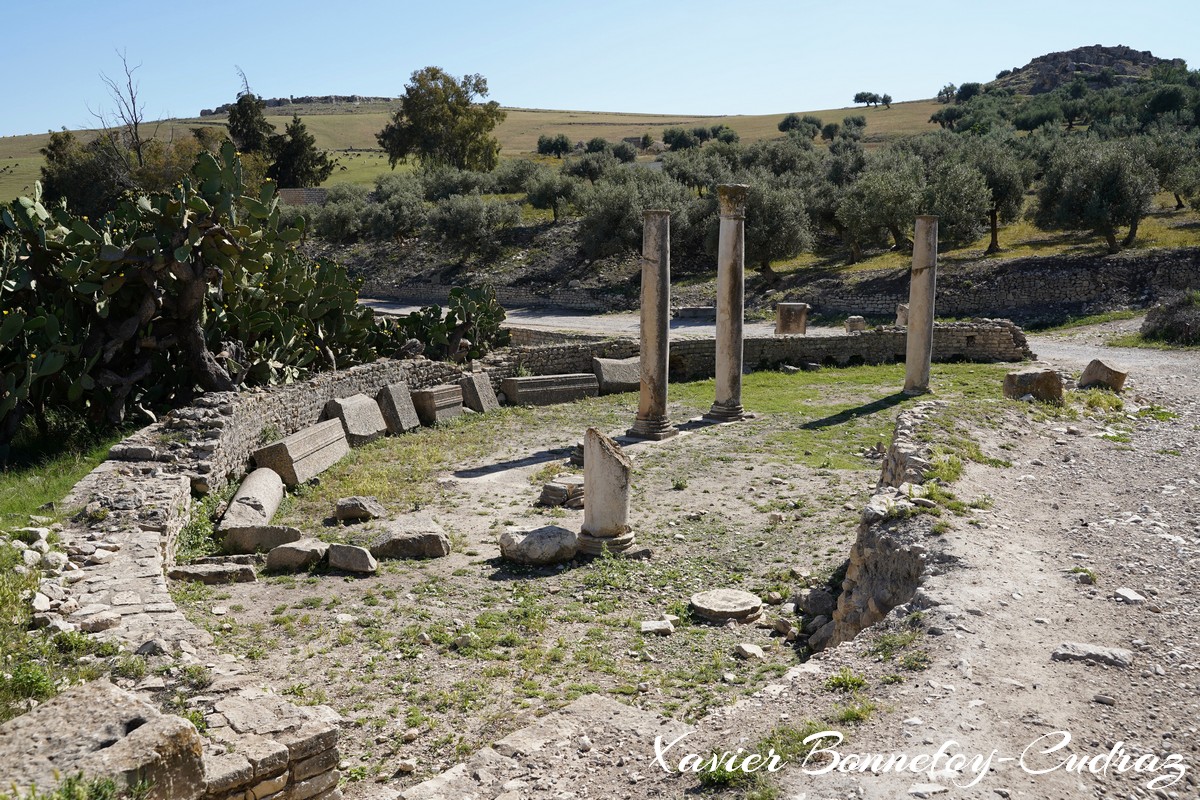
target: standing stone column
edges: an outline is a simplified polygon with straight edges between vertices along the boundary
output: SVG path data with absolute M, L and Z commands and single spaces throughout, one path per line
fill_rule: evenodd
M 670 299 L 670 212 L 665 210 L 645 210 L 644 217 L 641 292 L 641 307 L 640 394 L 637 418 L 628 435 L 642 439 L 663 440 L 678 433 L 667 417 Z
M 718 192 L 720 219 L 718 251 L 717 302 L 715 369 L 715 402 L 706 417 L 718 421 L 738 420 L 744 417 L 741 401 L 743 360 L 744 294 L 744 228 L 748 185 L 719 185 Z
M 587 428 L 584 442 L 584 520 L 579 539 L 579 551 L 598 556 L 605 546 L 614 554 L 627 550 L 633 545 L 634 535 L 628 523 L 632 464 L 615 441 L 594 428 Z
M 908 307 L 908 322 L 906 344 L 906 368 L 904 394 L 918 394 L 928 392 L 929 388 L 935 310 L 936 266 L 938 235 L 938 216 L 923 215 L 916 218 L 914 241 L 913 261 L 910 280 L 910 297 Z

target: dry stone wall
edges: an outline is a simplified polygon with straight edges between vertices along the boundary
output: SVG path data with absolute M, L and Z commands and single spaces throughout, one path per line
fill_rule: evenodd
M 943 317 L 1000 316 L 1025 322 L 1052 321 L 1068 314 L 1092 313 L 1117 308 L 1146 306 L 1182 289 L 1200 287 L 1200 247 L 1169 250 L 1133 250 L 1114 255 L 1040 256 L 1012 259 L 990 259 L 970 264 L 943 265 L 939 268 L 936 313 Z M 909 272 L 905 269 L 850 273 L 848 277 L 825 278 L 770 297 L 770 301 L 810 303 L 814 314 L 829 316 L 858 314 L 875 317 L 893 317 L 897 303 L 908 302 Z M 539 292 L 522 287 L 497 287 L 497 297 L 504 306 L 550 306 L 597 311 L 636 309 L 637 296 L 568 289 Z M 417 303 L 444 303 L 451 287 L 436 285 L 401 285 L 391 291 L 392 298 Z M 699 292 L 683 288 L 691 302 L 714 301 L 713 286 Z M 756 304 L 751 286 L 748 303 Z

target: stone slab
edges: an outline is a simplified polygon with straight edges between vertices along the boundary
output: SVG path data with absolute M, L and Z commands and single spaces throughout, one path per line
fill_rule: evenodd
M 416 411 L 408 385 L 404 381 L 382 387 L 376 395 L 376 400 L 385 421 L 389 434 L 396 435 L 408 432 L 420 427 L 421 423 Z
M 0 725 L 0 772 L 4 777 L 4 789 L 28 790 L 34 783 L 42 790 L 57 786 L 60 776 L 82 773 L 88 777 L 109 777 L 125 788 L 143 779 L 150 784 L 150 800 L 193 800 L 203 794 L 205 787 L 202 738 L 191 723 L 179 717 L 163 714 L 153 705 L 102 680 L 70 688 L 27 713 Z
M 292 570 L 305 569 L 322 561 L 325 557 L 329 547 L 327 543 L 315 539 L 307 538 L 279 546 L 271 550 L 267 555 L 266 566 L 267 570 Z
M 463 396 L 462 388 L 458 385 L 444 384 L 412 392 L 412 401 L 421 424 L 429 426 L 448 421 L 462 414 Z
M 458 383 L 463 393 L 463 402 L 464 406 L 476 412 L 483 413 L 499 410 L 499 403 L 490 379 L 485 372 L 465 373 Z
M 376 558 L 397 559 L 414 558 L 418 559 L 443 557 L 451 553 L 451 543 L 443 528 L 426 513 L 409 514 L 399 519 L 385 522 L 383 531 L 375 540 L 370 549 L 371 554 Z
M 1077 642 L 1064 642 L 1053 652 L 1051 658 L 1055 661 L 1084 661 L 1124 668 L 1130 667 L 1134 659 L 1134 653 L 1127 649 L 1107 647 Z
M 340 420 L 350 447 L 362 446 L 382 437 L 387 431 L 387 426 L 379 406 L 375 400 L 363 394 L 357 394 L 349 397 L 333 399 L 327 402 L 324 410 L 327 417 Z
M 330 569 L 365 574 L 371 574 L 377 571 L 378 565 L 375 559 L 367 549 L 355 546 L 334 543 L 330 545 L 326 555 Z
M 640 391 L 641 372 L 640 355 L 624 359 L 613 359 L 597 357 L 592 358 L 593 371 L 597 378 L 600 394 L 605 395 L 615 393 Z
M 1120 370 L 1098 359 L 1093 359 L 1085 368 L 1081 374 L 1078 383 L 1080 390 L 1095 387 L 1101 387 L 1110 389 L 1115 392 L 1121 392 L 1129 372 Z
M 256 466 L 269 468 L 277 472 L 288 487 L 305 483 L 350 453 L 349 446 L 341 420 L 334 419 L 318 423 L 253 452 L 252 457 Z
M 248 582 L 256 582 L 256 576 L 254 568 L 250 565 L 238 564 L 193 564 L 191 565 L 180 565 L 170 570 L 168 577 L 177 580 L 197 582 L 213 585 Z
M 510 405 L 546 405 L 570 402 L 599 395 L 599 383 L 595 375 L 590 373 L 570 374 L 505 378 L 502 384 L 503 390 Z

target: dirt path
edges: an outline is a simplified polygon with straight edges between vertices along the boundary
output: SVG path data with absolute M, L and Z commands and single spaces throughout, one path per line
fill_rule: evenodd
M 1126 394 L 1134 405 L 1160 404 L 1179 416 L 1171 421 L 1130 420 L 1127 443 L 1100 437 L 1125 438 L 1092 424 L 1051 421 L 1011 432 L 1013 468 L 971 467 L 959 489 L 960 497 L 989 495 L 996 501 L 990 512 L 976 512 L 978 525 L 960 525 L 947 538 L 959 566 L 929 581 L 924 591 L 944 603 L 926 612 L 926 639 L 934 664 L 916 680 L 879 693 L 883 713 L 857 730 L 839 752 L 933 754 L 948 741 L 947 753 L 994 754 L 990 771 L 978 778 L 971 770 L 875 776 L 807 775 L 795 766 L 784 772 L 785 795 L 808 798 L 935 796 L 971 798 L 1165 797 L 1196 798 L 1200 760 L 1196 725 L 1200 704 L 1200 603 L 1194 590 L 1200 545 L 1198 468 L 1200 464 L 1200 354 L 1096 347 L 1112 330 L 1137 325 L 1137 321 L 1030 338 L 1031 347 L 1052 367 L 1077 371 L 1095 356 L 1130 370 Z M 1129 668 L 1051 661 L 1051 653 L 1065 641 L 1132 650 L 1134 663 Z M 851 663 L 875 680 L 881 667 L 863 654 L 869 635 L 851 645 L 858 656 L 829 651 L 813 663 Z M 795 716 L 814 695 L 813 679 L 789 692 L 790 703 L 771 702 L 772 712 Z M 1064 764 L 1071 755 L 1096 760 L 1075 773 Z M 1113 597 L 1118 589 L 1131 589 L 1145 599 L 1128 604 Z M 1050 756 L 1038 752 L 1064 740 L 1063 731 L 1070 733 L 1070 744 Z M 1096 585 L 1082 584 L 1072 569 L 1094 572 Z M 1182 758 L 1181 767 L 1163 766 L 1172 753 Z M 1182 767 L 1187 775 L 1168 787 Z

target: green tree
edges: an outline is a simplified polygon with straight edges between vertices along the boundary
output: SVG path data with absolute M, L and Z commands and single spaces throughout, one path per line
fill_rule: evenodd
M 287 125 L 283 134 L 272 137 L 269 144 L 269 151 L 273 162 L 267 170 L 267 177 L 275 180 L 280 188 L 317 187 L 328 178 L 336 165 L 336 161 L 329 158 L 326 152 L 317 148 L 314 136 L 307 131 L 306 127 L 298 115 L 294 115 L 292 121 Z
M 966 103 L 983 91 L 983 87 L 981 83 L 975 82 L 969 82 L 960 85 L 954 95 L 954 102 L 958 104 Z
M 539 138 L 537 144 L 537 153 L 544 155 L 552 155 L 556 157 L 561 158 L 572 151 L 573 146 L 569 138 L 564 134 L 559 134 L 552 136 L 542 134 Z
M 247 91 L 239 94 L 237 100 L 229 110 L 227 122 L 230 137 L 242 153 L 267 153 L 271 139 L 275 134 L 273 126 L 266 120 L 264 114 L 265 102 L 252 93 Z
M 893 99 L 890 94 L 885 93 L 880 97 L 880 102 L 886 107 L 884 108 L 890 109 Z
M 54 202 L 65 200 L 69 208 L 76 213 L 97 218 L 114 208 L 122 193 L 136 187 L 133 177 L 128 171 L 128 160 L 111 156 L 117 144 L 111 140 L 104 141 L 109 134 L 103 134 L 84 145 L 69 131 L 51 133 L 47 146 L 39 150 L 46 160 L 41 169 L 41 181 L 46 201 Z
M 526 186 L 527 200 L 534 208 L 551 210 L 554 223 L 558 223 L 565 215 L 576 194 L 578 183 L 567 176 L 549 169 L 543 169 L 531 176 Z
M 1009 223 L 1016 220 L 1022 211 L 1027 184 L 1026 171 L 1012 141 L 991 137 L 986 137 L 969 142 L 963 153 L 966 162 L 982 174 L 989 193 L 989 200 L 987 213 L 990 231 L 990 242 L 986 252 L 990 255 L 1001 251 L 998 237 L 999 222 Z
M 635 161 L 637 157 L 637 151 L 635 147 L 627 142 L 619 142 L 612 148 L 612 154 L 622 163 L 631 163 Z
M 387 154 L 392 167 L 411 158 L 416 159 L 422 166 L 443 165 L 489 172 L 498 162 L 500 145 L 492 133 L 506 115 L 495 101 L 480 103 L 474 100 L 488 96 L 487 80 L 477 73 L 456 79 L 437 67 L 430 66 L 413 73 L 393 119 L 377 134 L 377 141 Z
M 946 104 L 954 102 L 958 87 L 954 83 L 949 83 L 941 88 L 937 94 L 936 98 L 939 103 Z
M 700 146 L 702 142 L 695 132 L 678 127 L 665 129 L 663 135 L 663 142 L 673 151 L 682 150 Z
M 1038 208 L 1035 219 L 1038 226 L 1046 229 L 1091 230 L 1104 238 L 1109 253 L 1117 253 L 1122 245 L 1128 247 L 1134 243 L 1140 221 L 1149 210 L 1150 202 L 1158 187 L 1153 167 L 1130 143 L 1122 141 L 1101 142 L 1086 140 L 1075 142 L 1073 146 L 1059 148 L 1049 162 L 1038 193 Z M 1119 244 L 1116 236 L 1121 227 L 1128 227 L 1128 233 Z
M 609 153 L 612 149 L 612 145 L 603 137 L 594 137 L 585 143 L 585 153 Z
M 590 152 L 564 160 L 562 171 L 565 175 L 586 180 L 593 184 L 620 163 L 614 156 L 607 152 Z
M 843 224 L 864 236 L 882 227 L 892 236 L 895 250 L 907 250 L 910 245 L 906 235 L 919 211 L 926 185 L 923 165 L 920 159 L 910 154 L 895 152 L 886 152 L 872 160 L 844 197 L 843 208 L 839 208 L 838 215 Z
M 747 261 L 758 266 L 764 277 L 771 283 L 777 276 L 771 266 L 772 262 L 793 257 L 812 247 L 812 237 L 810 223 L 803 192 L 791 181 L 773 176 L 765 171 L 759 171 L 742 178 L 750 187 L 747 199 L 745 233 L 745 256 Z
M 938 164 L 928 177 L 921 212 L 939 216 L 938 231 L 940 245 L 961 245 L 973 241 L 981 231 L 992 199 L 983 174 L 973 166 L 964 162 L 950 161 Z

